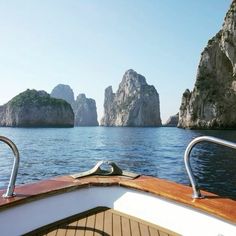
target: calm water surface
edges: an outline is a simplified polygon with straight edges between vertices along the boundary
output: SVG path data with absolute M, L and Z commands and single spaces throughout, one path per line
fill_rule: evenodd
M 115 161 L 123 169 L 147 175 L 150 175 L 188 185 L 189 183 L 184 166 L 183 157 L 185 149 L 188 143 L 194 138 L 201 135 L 209 135 L 225 139 L 236 142 L 236 131 L 195 131 L 172 128 L 117 128 L 95 127 L 79 127 L 66 129 L 61 128 L 57 129 L 53 128 L 0 128 L 0 134 L 8 137 L 14 141 L 18 147 L 21 158 L 17 184 L 21 184 L 60 175 L 66 175 L 72 173 L 76 173 L 90 169 L 98 160 L 110 160 Z M 191 160 L 196 177 L 202 189 L 203 189 L 236 199 L 236 151 L 230 150 L 211 144 L 200 144 L 194 150 Z M 0 142 L 0 188 L 6 187 L 10 174 L 10 169 L 13 161 L 12 154 L 8 147 L 4 144 Z

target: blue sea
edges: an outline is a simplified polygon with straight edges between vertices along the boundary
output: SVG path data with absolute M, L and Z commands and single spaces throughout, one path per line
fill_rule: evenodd
M 6 136 L 13 140 L 18 147 L 20 154 L 20 166 L 17 178 L 17 184 L 22 184 L 36 181 L 60 175 L 67 175 L 72 173 L 76 173 L 90 169 L 100 160 L 108 160 L 116 162 L 122 169 L 146 175 L 151 175 L 187 185 L 189 185 L 189 181 L 185 170 L 183 158 L 185 149 L 188 143 L 194 138 L 203 135 L 208 135 L 236 142 L 236 131 L 204 131 L 188 130 L 164 127 L 158 128 L 136 128 L 106 127 L 77 127 L 74 128 L 0 128 L 0 135 Z M 194 149 L 191 160 L 195 175 L 201 188 L 218 194 L 236 199 L 236 150 L 230 150 L 213 144 L 206 143 L 200 144 Z M 11 151 L 5 143 L 0 143 L 0 188 L 4 188 L 7 186 L 13 161 L 13 156 Z

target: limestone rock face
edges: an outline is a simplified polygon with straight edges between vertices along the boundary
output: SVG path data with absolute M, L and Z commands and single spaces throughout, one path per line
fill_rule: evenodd
M 180 110 L 180 117 L 178 125 L 179 127 L 188 128 L 213 129 L 222 128 L 236 128 L 236 26 L 236 1 L 234 0 L 231 5 L 229 10 L 226 15 L 222 29 L 209 41 L 205 49 L 203 50 L 198 68 L 196 82 L 193 91 L 186 90 L 183 95 Z
M 86 98 L 85 94 L 79 94 L 74 104 L 73 108 L 75 115 L 75 126 L 98 126 L 97 115 L 96 103 L 94 99 L 88 98 Z
M 108 87 L 105 91 L 104 108 L 104 116 L 101 121 L 101 126 L 161 126 L 160 112 L 159 103 L 159 96 L 154 86 L 148 85 L 146 81 L 145 77 L 131 69 L 126 71 L 120 84 L 117 92 L 113 94 L 112 86 Z
M 70 104 L 71 104 L 71 107 L 74 103 L 74 93 L 70 86 L 69 85 L 59 84 L 52 90 L 52 91 L 50 95 L 55 98 L 62 99 L 66 101 Z
M 177 127 L 179 119 L 179 113 L 175 114 L 177 115 L 170 116 L 168 120 L 166 122 L 164 126 L 169 127 Z
M 58 84 L 51 92 L 51 97 L 53 97 L 63 99 L 69 103 L 70 103 L 75 115 L 75 126 L 98 126 L 97 116 L 97 112 L 96 103 L 94 99 L 86 98 L 85 94 L 79 94 L 77 97 L 76 101 L 74 101 L 74 95 L 73 91 L 70 87 L 69 85 Z
M 0 107 L 0 126 L 21 127 L 74 127 L 74 114 L 70 104 L 60 99 L 51 98 L 45 91 L 27 90 L 25 92 L 21 93 L 15 97 L 6 104 Z

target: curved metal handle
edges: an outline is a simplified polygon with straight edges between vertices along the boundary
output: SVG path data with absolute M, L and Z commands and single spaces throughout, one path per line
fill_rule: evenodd
M 236 149 L 236 143 L 231 142 L 221 139 L 208 136 L 202 136 L 197 138 L 196 138 L 190 142 L 185 151 L 184 157 L 184 161 L 188 176 L 190 180 L 192 186 L 193 192 L 193 198 L 203 198 L 203 196 L 202 196 L 198 185 L 193 174 L 193 172 L 190 163 L 190 155 L 193 148 L 198 143 L 206 141 L 206 142 L 210 142 L 228 147 L 234 149 Z
M 0 136 L 0 141 L 4 142 L 5 143 L 10 147 L 13 152 L 15 158 L 14 159 L 13 167 L 11 173 L 10 180 L 8 185 L 7 190 L 5 194 L 3 194 L 3 197 L 6 198 L 13 197 L 14 195 L 15 184 L 18 171 L 19 165 L 20 155 L 19 157 L 19 152 L 16 146 L 11 140 L 6 137 L 2 136 Z

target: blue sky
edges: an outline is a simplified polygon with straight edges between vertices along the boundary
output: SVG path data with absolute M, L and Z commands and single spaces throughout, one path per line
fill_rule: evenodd
M 50 92 L 59 83 L 67 84 L 71 86 L 76 96 L 80 93 L 85 93 L 87 97 L 95 98 L 97 104 L 99 120 L 103 112 L 104 89 L 111 84 L 116 91 L 125 71 L 131 68 L 145 76 L 148 83 L 155 86 L 160 96 L 161 115 L 163 122 L 171 115 L 177 113 L 181 102 L 181 97 L 186 88 L 192 89 L 195 81 L 196 73 L 201 53 L 210 38 L 220 30 L 225 15 L 230 5 L 231 0 L 113 0 L 42 0 L 6 1 L 0 0 L 0 104 L 4 104 L 14 96 L 28 88 Z

